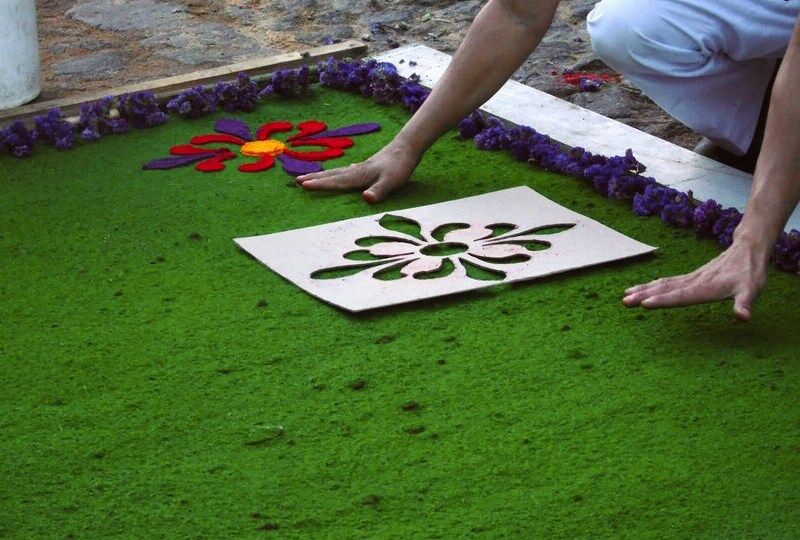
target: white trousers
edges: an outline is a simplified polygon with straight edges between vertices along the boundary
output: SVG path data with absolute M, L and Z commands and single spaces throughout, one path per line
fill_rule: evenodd
M 692 129 L 733 153 L 744 154 L 750 147 L 768 84 L 776 66 L 776 59 L 784 55 L 800 10 L 800 0 L 601 0 L 588 15 L 587 24 L 595 52 L 607 64 L 621 73 L 668 113 Z

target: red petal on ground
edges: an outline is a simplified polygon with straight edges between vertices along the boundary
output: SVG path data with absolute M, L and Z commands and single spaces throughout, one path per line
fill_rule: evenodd
M 286 139 L 289 142 L 309 136 L 319 133 L 327 129 L 327 125 L 321 121 L 313 120 L 305 121 L 298 124 L 298 133 Z
M 348 148 L 352 147 L 354 143 L 352 139 L 345 137 L 335 137 L 333 138 L 303 139 L 291 142 L 291 146 L 295 147 L 298 146 L 323 146 L 329 148 Z
M 343 150 L 336 148 L 329 148 L 323 151 L 299 152 L 288 149 L 284 150 L 283 154 L 287 155 L 296 159 L 307 161 L 322 161 L 339 157 L 345 154 Z
M 619 75 L 605 74 L 586 72 L 572 72 L 574 73 L 563 74 L 561 77 L 564 82 L 576 86 L 580 84 L 580 80 L 584 78 L 589 80 L 606 82 L 613 81 L 619 81 Z
M 242 172 L 256 172 L 263 171 L 269 169 L 273 167 L 275 162 L 275 157 L 266 155 L 268 156 L 263 156 L 260 160 L 252 163 L 243 164 L 238 167 L 238 170 Z
M 266 123 L 260 126 L 257 132 L 257 140 L 266 140 L 270 138 L 273 133 L 291 131 L 293 128 L 293 124 L 287 121 L 278 121 L 274 122 Z
M 193 137 L 190 142 L 199 145 L 213 143 L 226 143 L 235 144 L 240 146 L 246 143 L 244 140 L 229 134 L 209 134 L 205 135 L 201 135 Z
M 170 147 L 170 154 L 175 155 L 192 155 L 203 154 L 211 152 L 221 153 L 229 151 L 223 148 L 199 148 L 186 144 L 182 145 L 178 145 Z
M 212 158 L 199 162 L 195 167 L 196 170 L 203 172 L 214 172 L 222 170 L 226 167 L 223 162 L 235 158 L 237 155 L 231 152 L 222 153 Z

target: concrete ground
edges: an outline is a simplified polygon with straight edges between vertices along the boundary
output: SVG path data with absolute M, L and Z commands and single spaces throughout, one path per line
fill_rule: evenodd
M 48 99 L 160 77 L 174 75 L 260 56 L 271 55 L 350 38 L 362 39 L 374 53 L 417 41 L 452 54 L 484 1 L 476 0 L 118 0 L 37 0 L 42 61 L 42 99 Z M 611 72 L 592 52 L 585 26 L 585 17 L 597 0 L 562 0 L 554 25 L 538 49 L 513 77 L 522 82 L 685 147 L 692 147 L 699 137 L 673 119 L 625 81 L 606 86 L 596 93 L 579 93 L 575 87 L 561 81 L 557 74 L 566 69 Z

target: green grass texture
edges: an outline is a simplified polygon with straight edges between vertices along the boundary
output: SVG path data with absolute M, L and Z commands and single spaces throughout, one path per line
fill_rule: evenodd
M 211 128 L 214 119 L 234 115 L 254 127 L 265 121 L 320 119 L 335 127 L 358 122 L 379 121 L 381 132 L 357 137 L 345 156 L 325 163 L 328 168 L 366 159 L 390 140 L 409 117 L 401 108 L 377 105 L 360 97 L 322 89 L 306 100 L 270 100 L 251 113 L 217 115 L 104 138 L 63 153 L 40 145 L 31 159 L 0 158 L 0 536 L 7 537 L 365 537 L 618 537 L 641 538 L 800 537 L 800 279 L 774 271 L 751 324 L 734 323 L 729 302 L 660 312 L 623 308 L 621 291 L 636 283 L 692 270 L 720 252 L 716 245 L 653 219 L 633 216 L 628 204 L 602 198 L 583 182 L 518 163 L 505 153 L 479 151 L 452 131 L 429 151 L 411 181 L 384 203 L 369 207 L 357 193 L 305 193 L 279 168 L 260 173 L 240 173 L 234 160 L 220 173 L 200 173 L 189 167 L 165 171 L 143 171 L 140 166 Z M 240 251 L 231 240 L 476 195 L 525 184 L 555 201 L 660 250 L 654 256 L 357 315 L 349 314 L 314 299 Z

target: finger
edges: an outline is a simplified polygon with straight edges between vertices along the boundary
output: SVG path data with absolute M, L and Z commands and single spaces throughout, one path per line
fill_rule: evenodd
M 373 204 L 382 200 L 390 193 L 404 182 L 404 179 L 395 177 L 383 177 L 363 192 L 363 197 L 366 202 Z
M 748 289 L 737 294 L 734 298 L 734 313 L 737 319 L 744 322 L 750 321 L 752 317 L 752 306 L 757 296 L 754 290 Z
M 623 303 L 629 307 L 634 307 L 640 305 L 642 301 L 655 295 L 664 294 L 687 285 L 691 277 L 690 275 L 685 275 L 669 278 L 662 278 L 646 284 L 628 289 L 623 299 Z
M 703 287 L 693 286 L 687 286 L 666 292 L 653 295 L 641 301 L 641 306 L 646 309 L 653 309 L 681 307 L 702 303 L 706 303 L 720 299 L 714 290 Z
M 328 170 L 325 170 L 317 172 L 297 176 L 297 182 L 301 184 L 306 181 L 324 178 L 341 174 L 350 169 L 353 165 L 345 167 L 340 167 Z
M 348 172 L 322 178 L 314 179 L 306 181 L 301 184 L 302 188 L 308 190 L 348 190 L 364 186 L 367 182 L 363 181 L 365 176 Z

